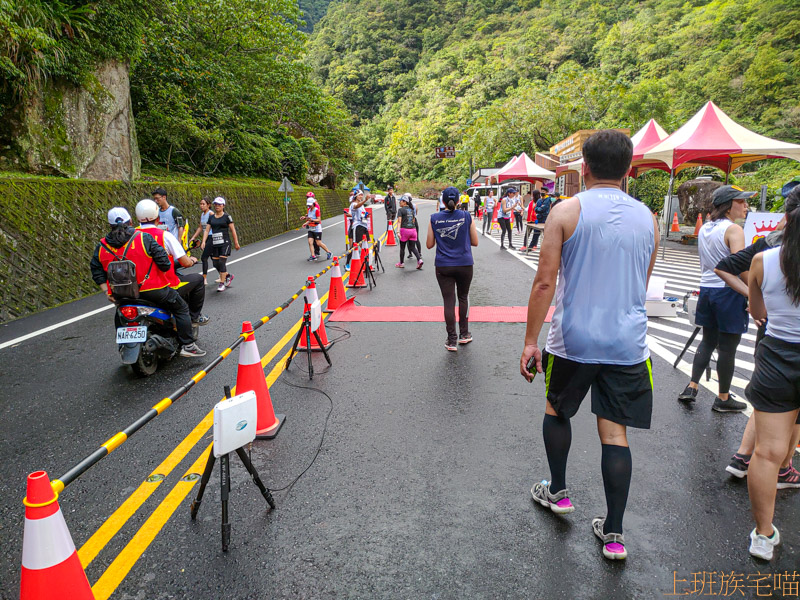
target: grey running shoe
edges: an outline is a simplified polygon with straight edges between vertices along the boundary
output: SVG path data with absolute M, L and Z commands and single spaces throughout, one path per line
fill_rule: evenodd
M 597 517 L 592 520 L 592 526 L 594 534 L 603 542 L 603 553 L 604 557 L 610 560 L 623 560 L 627 558 L 627 552 L 624 545 L 624 535 L 616 533 L 603 533 L 604 524 L 606 519 L 602 517 Z
M 757 533 L 755 527 L 750 536 L 751 542 L 749 552 L 752 556 L 768 561 L 773 558 L 773 550 L 780 542 L 780 535 L 776 527 L 772 526 L 774 531 L 773 536 L 769 537 Z
M 460 334 L 458 339 L 458 343 L 461 344 L 467 344 L 474 340 L 471 333 L 467 333 L 465 334 Z
M 196 343 L 191 343 L 193 344 L 184 345 L 180 352 L 180 356 L 189 358 L 198 357 L 202 357 L 206 355 L 206 351 L 205 351 L 198 347 Z
M 717 397 L 712 406 L 712 410 L 719 412 L 741 412 L 745 410 L 747 406 L 744 402 L 737 401 L 729 397 L 729 400 L 724 401 Z
M 455 352 L 458 350 L 457 340 L 450 340 L 448 339 L 445 344 L 445 347 L 448 351 Z
M 202 315 L 192 322 L 194 323 L 192 324 L 201 325 L 207 325 L 210 321 L 211 320 L 209 316 L 205 315 Z
M 777 489 L 785 489 L 800 488 L 800 473 L 791 464 L 790 466 L 779 471 L 777 483 Z
M 575 509 L 568 497 L 567 489 L 563 489 L 554 495 L 549 492 L 550 484 L 547 480 L 543 480 L 539 483 L 536 483 L 531 489 L 531 493 L 533 500 L 557 514 L 567 514 L 573 512 Z

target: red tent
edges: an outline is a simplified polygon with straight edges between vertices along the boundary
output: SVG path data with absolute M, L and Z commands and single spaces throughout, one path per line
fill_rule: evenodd
M 704 107 L 679 129 L 662 141 L 643 153 L 642 159 L 663 162 L 668 169 L 675 170 L 680 166 L 690 162 L 718 168 L 727 174 L 746 163 L 769 158 L 791 158 L 800 161 L 800 145 L 780 141 L 765 137 L 749 130 L 735 122 L 712 102 L 708 102 Z
M 553 180 L 556 178 L 556 174 L 536 164 L 527 154 L 523 152 L 519 156 L 512 159 L 501 169 L 491 177 L 491 180 L 501 182 L 511 180 L 536 181 Z
M 647 124 L 638 131 L 631 139 L 634 145 L 632 162 L 629 174 L 632 177 L 636 177 L 646 171 L 655 168 L 668 171 L 670 170 L 662 161 L 656 160 L 647 160 L 643 158 L 643 154 L 669 136 L 666 132 L 654 119 L 650 119 Z

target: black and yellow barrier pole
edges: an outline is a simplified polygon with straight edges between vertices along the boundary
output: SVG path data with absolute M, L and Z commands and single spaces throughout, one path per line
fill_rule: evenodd
M 60 477 L 52 481 L 51 485 L 56 494 L 60 494 L 65 488 L 93 466 L 120 446 L 139 430 L 167 409 L 176 401 L 185 395 L 211 371 L 230 355 L 244 340 L 244 334 L 240 334 L 236 341 L 224 350 L 210 363 L 179 388 L 159 402 L 130 425 L 110 438 L 94 451 Z M 254 323 L 253 328 L 255 330 L 273 319 L 290 306 L 307 289 L 307 285 L 301 288 L 286 301 L 271 312 Z M 332 268 L 332 264 L 312 277 L 316 280 Z M 353 249 L 336 258 L 341 259 L 351 253 Z

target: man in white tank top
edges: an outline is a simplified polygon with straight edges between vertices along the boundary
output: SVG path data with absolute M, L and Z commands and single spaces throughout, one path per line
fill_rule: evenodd
M 633 144 L 624 133 L 608 130 L 593 134 L 583 145 L 584 174 L 587 190 L 554 206 L 547 220 L 538 267 L 529 300 L 525 344 L 520 363 L 521 374 L 530 382 L 537 373 L 545 372 L 546 409 L 542 428 L 552 480 L 535 484 L 531 491 L 534 500 L 559 515 L 574 511 L 566 486 L 566 466 L 571 440 L 571 420 L 591 387 L 593 412 L 597 415 L 598 431 L 602 444 L 601 464 L 608 511 L 606 517 L 592 520 L 593 533 L 603 542 L 603 555 L 609 559 L 626 559 L 622 524 L 631 478 L 632 463 L 625 427 L 649 428 L 652 409 L 652 369 L 645 337 L 647 325 L 644 305 L 647 283 L 655 262 L 659 236 L 655 218 L 644 205 L 620 190 L 630 166 Z M 556 307 L 544 354 L 538 347 L 538 338 L 555 292 Z

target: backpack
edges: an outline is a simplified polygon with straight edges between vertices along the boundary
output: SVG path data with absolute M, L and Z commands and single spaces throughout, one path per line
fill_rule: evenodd
M 139 286 L 136 274 L 136 265 L 133 261 L 125 259 L 131 244 L 138 234 L 141 238 L 141 232 L 137 231 L 126 244 L 124 251 L 121 257 L 116 254 L 111 248 L 101 241 L 102 246 L 116 258 L 110 262 L 107 268 L 107 275 L 108 283 L 111 287 L 112 296 L 118 299 L 125 298 L 138 299 L 140 295 L 139 292 Z M 144 280 L 147 280 L 154 261 L 152 261 Z

